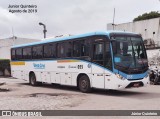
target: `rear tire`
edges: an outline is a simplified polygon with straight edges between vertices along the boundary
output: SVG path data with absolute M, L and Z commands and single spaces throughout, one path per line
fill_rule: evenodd
M 80 91 L 84 93 L 87 93 L 91 92 L 90 82 L 88 76 L 84 75 L 80 77 L 78 81 L 78 86 Z
M 36 77 L 34 73 L 31 73 L 29 79 L 29 81 L 30 85 L 35 86 L 42 85 L 42 82 L 38 82 L 36 81 Z

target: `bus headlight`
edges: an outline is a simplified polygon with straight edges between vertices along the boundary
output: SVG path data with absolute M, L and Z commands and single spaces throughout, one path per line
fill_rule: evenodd
M 125 80 L 125 78 L 119 74 L 116 74 L 117 78 L 122 79 L 120 80 Z
M 145 77 L 146 79 L 148 77 L 148 73 Z
M 146 78 L 149 76 L 154 75 L 154 71 L 152 70 L 148 71 L 148 72 L 145 77 Z

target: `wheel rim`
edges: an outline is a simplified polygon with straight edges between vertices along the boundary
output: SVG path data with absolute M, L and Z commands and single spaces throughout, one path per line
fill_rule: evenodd
M 34 85 L 35 79 L 33 75 L 31 78 L 31 84 Z
M 81 83 L 81 87 L 82 89 L 86 89 L 88 85 L 87 81 L 86 80 L 82 80 Z

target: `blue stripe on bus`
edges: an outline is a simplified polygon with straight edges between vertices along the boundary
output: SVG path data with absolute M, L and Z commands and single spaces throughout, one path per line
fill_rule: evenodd
M 66 37 L 55 38 L 45 39 L 42 41 L 31 43 L 19 45 L 14 46 L 11 48 L 15 48 L 29 46 L 36 45 L 40 44 L 53 42 L 62 41 L 73 39 L 85 37 L 89 36 L 98 35 L 105 35 L 109 36 L 109 32 L 93 32 L 89 33 L 78 35 Z

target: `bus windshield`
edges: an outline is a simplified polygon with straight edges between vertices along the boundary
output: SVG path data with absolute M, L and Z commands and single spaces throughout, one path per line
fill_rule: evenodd
M 112 44 L 113 52 L 113 56 L 114 60 L 115 68 L 122 71 L 122 72 L 131 73 L 142 73 L 145 69 L 145 72 L 148 68 L 148 65 L 147 56 L 144 45 L 143 44 L 142 38 L 139 36 L 115 36 L 111 38 L 113 40 Z

